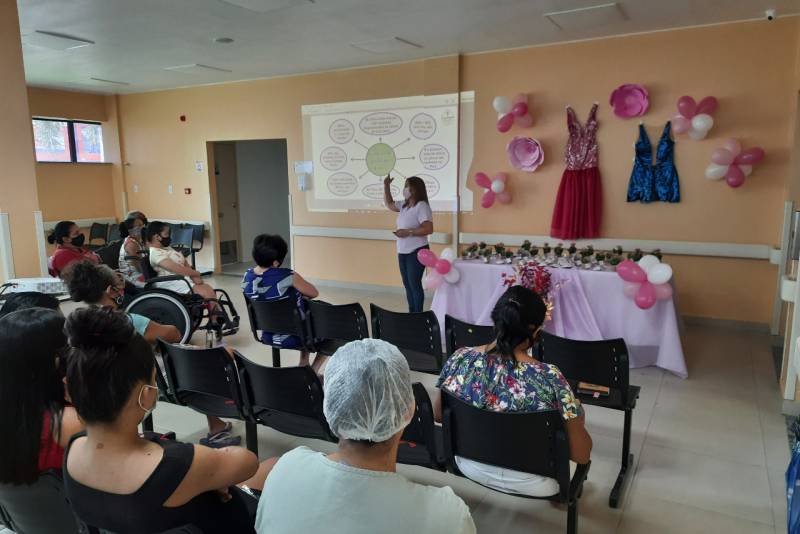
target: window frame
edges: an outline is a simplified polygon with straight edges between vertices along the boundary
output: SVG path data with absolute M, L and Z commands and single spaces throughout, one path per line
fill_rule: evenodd
M 101 126 L 101 143 L 102 141 L 102 123 L 98 121 L 43 117 L 33 116 L 31 119 L 33 128 L 33 121 L 41 121 L 66 123 L 67 127 L 69 154 L 70 152 L 70 161 L 41 161 L 36 158 L 36 163 L 67 163 L 90 164 L 103 164 L 107 161 L 77 161 L 77 149 L 75 137 L 75 124 L 83 124 Z

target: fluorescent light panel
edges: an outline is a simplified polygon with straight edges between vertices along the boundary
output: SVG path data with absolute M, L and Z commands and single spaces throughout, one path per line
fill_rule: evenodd
M 46 31 L 37 30 L 22 36 L 22 42 L 26 45 L 30 45 L 55 50 L 63 51 L 87 46 L 95 44 L 93 41 L 58 33 Z
M 314 0 L 219 0 L 223 3 L 258 13 L 265 13 L 276 10 L 304 5 L 311 3 L 315 3 Z
M 410 48 L 422 48 L 424 46 L 399 37 L 393 37 L 386 39 L 380 39 L 351 43 L 352 47 L 369 52 L 377 54 L 383 54 L 407 50 Z
M 207 74 L 211 72 L 222 72 L 229 73 L 233 70 L 201 64 L 190 64 L 186 65 L 180 65 L 168 67 L 165 67 L 164 70 L 190 74 Z
M 126 86 L 131 84 L 128 82 L 118 81 L 100 78 L 94 77 L 92 77 L 89 79 L 97 82 L 110 84 L 121 85 Z
M 552 12 L 543 14 L 544 17 L 560 30 L 577 30 L 598 27 L 614 22 L 629 20 L 618 1 L 579 8 Z

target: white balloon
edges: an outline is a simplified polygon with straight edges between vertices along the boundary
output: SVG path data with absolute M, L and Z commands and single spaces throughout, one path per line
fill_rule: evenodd
M 691 123 L 693 129 L 700 131 L 706 131 L 710 130 L 713 126 L 714 122 L 713 118 L 707 114 L 698 114 L 692 118 Z
M 499 120 L 503 118 L 506 114 L 507 113 L 498 113 L 497 118 Z
M 746 177 L 750 176 L 751 172 L 752 174 L 753 166 L 751 165 L 738 165 L 738 166 L 744 175 Z
M 726 174 L 729 166 L 712 163 L 705 169 L 705 178 L 712 180 L 719 180 L 723 178 Z
M 638 265 L 647 273 L 656 265 L 660 264 L 660 260 L 656 256 L 648 254 L 644 256 L 638 261 Z
M 440 259 L 443 259 L 448 261 L 453 262 L 455 258 L 455 254 L 453 250 L 453 249 L 448 247 L 443 250 L 439 256 Z
M 443 277 L 446 282 L 452 284 L 457 283 L 460 279 L 460 273 L 456 268 L 451 268 L 451 270 Z
M 499 180 L 494 180 L 491 184 L 491 190 L 495 193 L 502 193 L 505 189 L 505 184 L 503 181 Z
M 495 111 L 501 114 L 506 114 L 510 112 L 512 107 L 511 103 L 508 98 L 502 96 L 498 96 L 493 99 L 493 107 Z
M 655 285 L 667 283 L 672 277 L 673 272 L 670 265 L 664 263 L 660 263 L 657 265 L 653 266 L 647 274 L 648 282 Z
M 693 127 L 689 129 L 688 134 L 689 137 L 694 140 L 701 140 L 705 138 L 708 132 L 708 130 L 703 130 L 705 131 L 695 129 L 694 127 Z

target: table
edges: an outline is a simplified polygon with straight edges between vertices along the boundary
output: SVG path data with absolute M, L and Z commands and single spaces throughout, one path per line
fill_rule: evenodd
M 551 273 L 551 293 L 554 305 L 553 319 L 544 326 L 547 331 L 559 336 L 579 340 L 591 340 L 623 338 L 628 346 L 631 368 L 657 366 L 685 379 L 688 375 L 680 338 L 678 317 L 674 300 L 660 301 L 649 310 L 642 310 L 623 294 L 623 282 L 614 272 L 574 269 L 548 268 Z M 456 260 L 454 266 L 462 273 L 458 284 L 443 283 L 436 291 L 432 306 L 444 333 L 444 318 L 446 314 L 473 324 L 491 325 L 491 311 L 505 289 L 501 273 L 513 274 L 512 265 L 485 264 L 478 260 Z

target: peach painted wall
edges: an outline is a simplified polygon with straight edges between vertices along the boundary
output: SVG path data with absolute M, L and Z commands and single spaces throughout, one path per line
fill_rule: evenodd
M 511 173 L 513 204 L 461 215 L 460 231 L 523 234 L 547 234 L 554 200 L 563 167 L 563 146 L 566 136 L 564 105 L 572 104 L 583 121 L 593 101 L 600 101 L 600 158 L 605 200 L 603 237 L 777 244 L 787 186 L 797 84 L 795 79 L 800 19 L 794 16 L 771 23 L 750 22 L 479 54 L 386 66 L 124 96 L 119 98 L 123 152 L 131 166 L 126 168 L 126 184 L 130 205 L 158 217 L 209 220 L 210 208 L 207 172 L 195 172 L 195 160 L 206 161 L 206 141 L 287 137 L 289 160 L 302 159 L 301 104 L 476 90 L 476 135 L 472 170 L 509 171 L 503 148 L 513 134 L 496 134 L 491 99 L 498 94 L 530 93 L 536 122 L 530 133 L 544 143 L 547 163 L 535 174 Z M 631 168 L 637 122 L 614 118 L 606 100 L 615 86 L 627 82 L 643 83 L 651 92 L 651 109 L 644 119 L 652 142 L 656 144 L 664 123 L 675 113 L 675 101 L 682 94 L 719 96 L 721 105 L 709 140 L 694 143 L 681 135 L 676 142 L 676 161 L 681 178 L 681 204 L 626 204 L 625 193 Z M 768 323 L 776 271 L 765 261 L 683 257 L 672 257 L 683 314 Z M 307 277 L 399 286 L 393 243 L 297 237 L 296 268 Z M 731 136 L 739 137 L 745 145 L 762 145 L 769 156 L 740 191 L 704 180 L 703 171 L 720 139 Z M 392 228 L 394 218 L 388 214 L 310 214 L 292 179 L 294 225 Z M 436 230 L 452 231 L 449 215 L 436 215 Z M 167 195 L 166 183 L 173 183 L 175 192 L 192 186 L 193 196 Z

